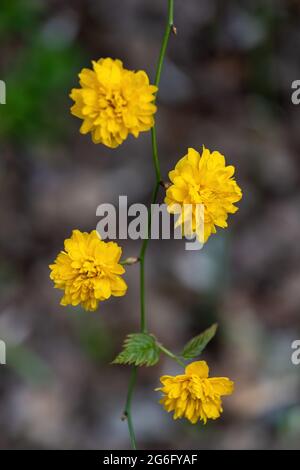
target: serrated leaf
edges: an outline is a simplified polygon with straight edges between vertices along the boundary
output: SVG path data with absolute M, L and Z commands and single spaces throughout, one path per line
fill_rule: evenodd
M 185 346 L 181 354 L 182 357 L 186 359 L 190 359 L 198 357 L 202 352 L 210 341 L 215 335 L 218 325 L 214 324 L 203 332 L 190 340 Z
M 145 333 L 136 333 L 134 334 L 129 334 L 126 338 L 124 342 L 123 349 L 119 355 L 114 359 L 113 364 L 126 364 L 140 366 L 153 366 L 159 361 L 160 351 L 153 336 Z

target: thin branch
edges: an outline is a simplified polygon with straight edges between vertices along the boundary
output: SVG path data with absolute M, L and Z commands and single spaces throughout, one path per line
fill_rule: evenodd
M 141 309 L 140 316 L 140 328 L 143 333 L 147 332 L 145 301 L 145 256 L 148 246 L 151 229 L 152 216 L 151 209 L 148 212 L 148 237 L 143 241 L 139 257 L 140 265 L 140 305 Z M 156 70 L 155 81 L 155 85 L 159 87 L 163 65 L 171 31 L 173 30 L 174 4 L 174 0 L 168 0 L 168 11 L 167 22 L 163 38 Z M 151 203 L 155 205 L 161 180 L 161 174 L 159 161 L 157 143 L 156 128 L 154 124 L 151 130 L 152 155 L 156 181 L 154 186 Z M 136 443 L 132 421 L 131 412 L 131 402 L 136 379 L 137 368 L 133 367 L 129 384 L 125 413 L 124 413 L 127 419 L 131 443 L 133 449 L 136 449 Z
M 132 449 L 136 450 L 136 441 L 135 434 L 132 422 L 131 411 L 131 405 L 133 394 L 134 387 L 136 382 L 137 371 L 137 367 L 135 366 L 131 369 L 131 374 L 129 383 L 127 396 L 125 408 L 124 412 L 124 416 L 127 421 L 128 425 L 128 427 Z
M 185 368 L 186 364 L 177 356 L 170 351 L 161 344 L 159 343 L 157 343 L 158 346 L 161 351 L 168 356 L 174 360 L 180 365 Z

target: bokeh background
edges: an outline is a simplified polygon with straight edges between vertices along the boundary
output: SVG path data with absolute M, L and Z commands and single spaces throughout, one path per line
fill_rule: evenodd
M 300 448 L 300 367 L 291 363 L 291 341 L 300 338 L 300 184 L 299 159 L 300 145 L 300 108 L 291 103 L 291 82 L 300 78 L 300 3 L 296 0 L 249 0 L 245 1 L 175 0 L 175 21 L 179 34 L 171 39 L 161 83 L 157 121 L 160 158 L 164 177 L 188 147 L 218 149 L 236 169 L 237 180 L 245 192 L 238 213 L 232 218 L 228 229 L 212 237 L 201 252 L 186 252 L 182 241 L 151 241 L 147 259 L 147 305 L 150 328 L 167 347 L 178 351 L 188 339 L 216 321 L 221 327 L 203 356 L 210 364 L 212 375 L 227 375 L 236 381 L 236 392 L 225 401 L 223 418 L 204 426 L 175 421 L 161 409 L 155 388 L 162 373 L 178 373 L 178 366 L 164 358 L 156 367 L 141 370 L 134 399 L 133 415 L 140 449 L 263 449 Z M 7 343 L 7 366 L 0 366 L 0 448 L 62 448 L 106 449 L 129 448 L 127 426 L 121 419 L 130 369 L 108 364 L 119 351 L 125 334 L 138 329 L 139 304 L 138 265 L 127 268 L 128 296 L 107 301 L 95 314 L 59 306 L 60 293 L 52 288 L 48 267 L 74 227 L 89 231 L 97 226 L 96 207 L 103 202 L 117 203 L 119 195 L 128 195 L 128 202 L 149 202 L 154 178 L 149 133 L 128 140 L 116 150 L 92 144 L 90 138 L 79 134 L 80 121 L 70 115 L 69 89 L 77 85 L 77 73 L 93 59 L 110 56 L 122 59 L 127 68 L 145 69 L 153 79 L 166 16 L 167 0 L 136 0 L 1 0 L 0 25 L 0 77 L 7 85 L 7 105 L 0 105 L 0 217 L 0 338 Z M 125 257 L 138 254 L 140 241 L 122 241 Z

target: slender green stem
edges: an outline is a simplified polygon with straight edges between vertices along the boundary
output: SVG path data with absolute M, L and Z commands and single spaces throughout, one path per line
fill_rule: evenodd
M 151 138 L 152 146 L 153 162 L 155 170 L 156 181 L 159 182 L 161 181 L 161 174 L 159 160 L 158 156 L 157 139 L 156 132 L 156 128 L 155 123 L 151 129 Z
M 149 241 L 151 231 L 152 213 L 151 215 L 151 208 L 148 213 L 148 230 L 147 237 L 142 244 L 139 257 L 140 263 L 140 328 L 143 333 L 147 332 L 145 301 L 145 256 Z M 159 87 L 162 70 L 165 56 L 170 35 L 173 26 L 174 8 L 174 0 L 168 0 L 168 13 L 167 22 L 163 38 L 156 70 L 155 81 L 155 86 Z M 161 179 L 161 174 L 158 153 L 156 131 L 155 124 L 151 130 L 152 154 L 153 161 L 155 172 L 155 183 L 152 195 L 151 205 L 156 203 L 156 202 Z M 131 442 L 133 449 L 136 449 L 136 445 L 131 415 L 131 401 L 136 378 L 136 367 L 132 368 L 131 378 L 129 384 L 125 413 L 128 422 L 128 426 Z
M 127 419 L 131 445 L 134 450 L 136 450 L 136 440 L 133 426 L 132 422 L 131 411 L 131 405 L 133 394 L 134 387 L 136 382 L 137 371 L 137 367 L 135 366 L 131 369 L 131 373 L 128 390 L 125 408 L 124 413 L 126 419 Z
M 158 346 L 161 351 L 168 356 L 173 359 L 179 364 L 183 367 L 185 367 L 185 363 L 177 356 L 170 351 L 161 344 L 159 343 L 157 343 Z
M 147 330 L 145 310 L 145 256 L 151 232 L 151 223 L 152 215 L 150 210 L 148 214 L 148 237 L 143 242 L 141 249 L 139 258 L 140 260 L 140 287 L 141 309 L 141 328 L 142 332 L 146 332 Z M 161 74 L 163 65 L 171 30 L 173 26 L 174 8 L 174 0 L 168 0 L 168 17 L 161 47 L 156 71 L 155 84 L 158 87 L 160 83 Z M 151 130 L 152 155 L 156 179 L 152 197 L 151 204 L 155 204 L 157 198 L 161 177 L 160 165 L 159 161 L 158 152 L 156 130 L 156 126 L 154 125 Z
M 156 71 L 155 82 L 155 86 L 159 86 L 161 75 L 164 60 L 167 48 L 170 33 L 174 23 L 174 0 L 168 0 L 168 16 L 167 23 L 164 34 L 162 43 L 159 57 Z
M 173 26 L 174 18 L 174 0 L 168 0 L 168 14 L 167 23 L 164 34 L 159 56 L 155 77 L 155 86 L 159 87 L 163 65 L 166 52 L 171 31 Z M 159 161 L 157 145 L 156 128 L 155 123 L 151 130 L 152 151 L 153 155 L 153 160 L 157 182 L 160 182 L 161 178 L 161 174 Z

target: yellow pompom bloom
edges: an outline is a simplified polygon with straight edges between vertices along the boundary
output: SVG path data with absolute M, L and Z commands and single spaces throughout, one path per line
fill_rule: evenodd
M 226 166 L 225 160 L 224 156 L 217 151 L 211 152 L 203 146 L 202 156 L 192 148 L 188 148 L 188 154 L 179 160 L 174 169 L 169 173 L 169 177 L 172 183 L 166 192 L 165 202 L 168 206 L 168 212 L 175 214 L 180 214 L 175 226 L 182 226 L 183 233 L 186 235 L 191 235 L 196 233 L 200 242 L 206 242 L 209 237 L 212 233 L 216 233 L 216 226 L 224 228 L 227 227 L 227 218 L 229 213 L 235 213 L 238 209 L 234 204 L 242 198 L 242 191 L 236 182 L 233 177 L 235 170 L 233 166 Z M 203 204 L 203 209 L 204 219 L 198 220 L 196 210 L 197 204 Z
M 223 411 L 221 399 L 222 395 L 229 395 L 233 393 L 234 385 L 232 381 L 225 377 L 209 378 L 209 369 L 205 361 L 197 361 L 188 365 L 185 369 L 185 374 L 176 376 L 162 376 L 160 380 L 163 386 L 155 390 L 161 391 L 164 395 L 160 402 L 168 412 L 174 412 L 173 418 L 176 419 L 184 417 L 194 424 L 201 420 L 205 425 L 208 419 L 217 419 Z
M 70 96 L 75 103 L 71 108 L 71 113 L 83 120 L 80 131 L 83 135 L 91 132 L 93 143 L 101 143 L 109 147 L 114 148 L 118 146 L 131 134 L 138 138 L 140 132 L 149 130 L 154 124 L 154 115 L 156 108 L 153 102 L 155 98 L 156 86 L 150 85 L 148 75 L 143 71 L 131 71 L 124 68 L 121 61 L 107 58 L 92 62 L 93 69 L 84 68 L 79 74 L 81 88 L 72 89 Z
M 49 266 L 51 270 L 50 278 L 54 281 L 55 287 L 64 291 L 64 295 L 61 301 L 61 306 L 71 305 L 76 306 L 81 304 L 84 309 L 92 311 L 97 309 L 99 302 L 106 300 L 111 296 L 124 296 L 127 290 L 127 286 L 124 280 L 120 277 L 125 271 L 123 267 L 119 262 L 123 250 L 114 242 L 105 242 L 101 240 L 98 234 L 95 230 L 89 233 L 73 230 L 71 238 L 65 240 L 64 245 L 64 250 L 59 253 L 54 263 Z

